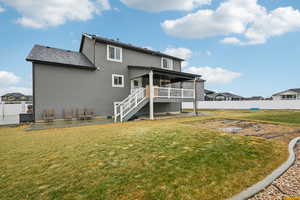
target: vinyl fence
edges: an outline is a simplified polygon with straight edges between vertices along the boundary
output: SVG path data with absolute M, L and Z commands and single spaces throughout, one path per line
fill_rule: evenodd
M 267 101 L 263 100 L 260 100 L 256 101 L 198 101 L 197 105 L 198 109 L 249 109 L 253 108 L 266 109 L 300 109 L 300 100 L 269 100 Z M 183 103 L 183 109 L 193 109 L 193 103 L 191 102 L 187 102 Z
M 0 102 L 0 125 L 4 125 L 19 124 L 19 114 L 28 112 L 27 111 L 27 109 L 28 105 L 24 103 L 20 104 L 5 104 Z

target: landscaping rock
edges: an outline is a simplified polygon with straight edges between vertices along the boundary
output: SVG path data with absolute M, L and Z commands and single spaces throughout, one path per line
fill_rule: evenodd
M 252 200 L 279 200 L 290 197 L 299 197 L 300 195 L 300 144 L 298 144 L 295 149 L 295 151 L 297 154 L 295 164 L 286 171 L 281 177 L 276 180 L 268 187 L 263 191 L 259 193 L 252 198 L 249 199 Z
M 235 134 L 240 133 L 243 129 L 239 127 L 228 127 L 224 128 L 219 128 L 219 130 L 226 132 Z

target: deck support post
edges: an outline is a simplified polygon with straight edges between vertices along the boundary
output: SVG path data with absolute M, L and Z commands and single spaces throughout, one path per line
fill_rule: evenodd
M 154 120 L 154 94 L 153 79 L 153 71 L 150 71 L 149 76 L 149 80 L 150 96 L 150 100 L 149 105 L 150 109 L 149 114 L 150 112 L 150 120 Z
M 198 116 L 197 107 L 197 80 L 195 77 L 194 82 L 194 112 L 195 116 Z

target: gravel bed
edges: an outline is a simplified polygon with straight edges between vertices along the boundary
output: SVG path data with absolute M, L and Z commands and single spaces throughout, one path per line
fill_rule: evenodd
M 281 177 L 276 180 L 268 187 L 264 190 L 253 197 L 249 199 L 252 200 L 280 200 L 284 199 L 288 197 L 299 197 L 300 195 L 300 145 L 298 142 L 298 144 L 295 148 L 296 156 L 296 160 L 294 165 L 289 168 L 289 170 L 284 173 Z

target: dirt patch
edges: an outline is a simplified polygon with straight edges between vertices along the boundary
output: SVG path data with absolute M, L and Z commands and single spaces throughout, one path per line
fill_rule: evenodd
M 279 124 L 264 123 L 249 121 L 236 120 L 222 119 L 215 119 L 213 120 L 191 122 L 190 124 L 204 128 L 212 129 L 233 134 L 238 134 L 246 136 L 251 136 L 262 137 L 268 139 L 279 139 L 288 142 L 292 139 L 300 135 L 300 127 L 289 126 L 277 125 Z

